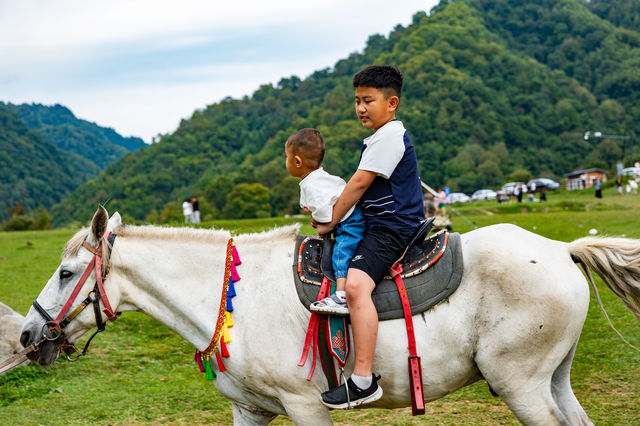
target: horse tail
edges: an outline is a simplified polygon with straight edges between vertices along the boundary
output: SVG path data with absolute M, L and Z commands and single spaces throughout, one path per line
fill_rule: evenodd
M 590 270 L 594 271 L 602 280 L 624 303 L 636 318 L 640 322 L 640 240 L 622 238 L 600 237 L 584 237 L 569 243 L 569 251 L 575 263 L 580 263 L 594 292 L 598 303 L 609 324 L 626 343 L 640 351 L 639 349 L 629 343 L 612 324 L 604 308 L 596 286 L 591 275 Z

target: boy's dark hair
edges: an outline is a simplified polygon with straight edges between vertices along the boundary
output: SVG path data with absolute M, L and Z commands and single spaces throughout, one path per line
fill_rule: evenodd
M 307 162 L 310 167 L 318 168 L 322 163 L 325 151 L 325 145 L 324 140 L 321 134 L 318 130 L 311 128 L 304 128 L 292 134 L 287 140 L 286 145 L 291 148 L 294 154 L 301 155 Z
M 400 70 L 395 67 L 391 66 L 372 65 L 358 72 L 353 78 L 353 85 L 355 88 L 360 87 L 373 87 L 384 92 L 386 99 L 390 96 L 394 95 L 400 98 L 403 84 L 403 76 Z

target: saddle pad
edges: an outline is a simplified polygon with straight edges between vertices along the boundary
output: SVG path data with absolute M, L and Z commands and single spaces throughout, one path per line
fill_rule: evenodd
M 402 263 L 404 271 L 402 275 L 405 284 L 413 315 L 426 311 L 452 294 L 460 284 L 463 271 L 463 262 L 459 234 L 441 231 L 411 249 L 406 255 Z M 295 244 L 293 271 L 295 285 L 300 301 L 307 309 L 316 300 L 322 280 L 321 264 L 322 250 L 322 240 L 312 236 L 298 235 Z M 404 318 L 401 300 L 395 282 L 387 277 L 374 288 L 372 296 L 380 321 Z M 444 252 L 434 264 L 433 261 L 444 248 Z

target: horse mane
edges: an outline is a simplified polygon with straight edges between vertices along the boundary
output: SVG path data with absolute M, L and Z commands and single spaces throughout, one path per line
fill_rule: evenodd
M 83 242 L 89 237 L 90 229 L 86 227 L 77 232 L 67 243 L 63 251 L 63 258 L 70 257 L 74 257 L 78 255 L 79 251 L 83 246 Z M 103 237 L 102 240 L 102 272 L 104 276 L 108 271 L 110 263 L 110 256 L 111 252 L 108 240 Z
M 257 233 L 240 234 L 234 237 L 235 241 L 241 243 L 245 242 L 258 243 L 268 243 L 277 240 L 294 240 L 301 227 L 301 224 L 297 223 L 296 224 L 279 227 L 274 228 L 270 230 Z
M 226 230 L 218 229 L 174 228 L 162 227 L 150 225 L 140 226 L 127 225 L 119 227 L 117 235 L 123 237 L 135 237 L 147 239 L 177 240 L 184 241 L 202 241 L 212 243 L 226 244 L 232 233 Z M 267 243 L 282 239 L 294 239 L 300 228 L 301 224 L 293 224 L 257 233 L 241 234 L 234 237 L 237 242 Z M 83 243 L 89 235 L 90 228 L 83 228 L 74 235 L 67 243 L 63 251 L 63 258 L 77 256 Z M 103 238 L 102 251 L 103 274 L 107 273 L 110 262 L 110 255 L 109 244 L 106 238 Z
M 222 229 L 210 229 L 162 227 L 150 225 L 140 226 L 134 226 L 128 225 L 120 228 L 117 232 L 119 236 L 126 237 L 135 237 L 147 239 L 177 240 L 182 241 L 200 241 L 212 243 L 225 243 L 233 236 L 230 231 Z M 300 223 L 276 228 L 266 231 L 256 233 L 240 234 L 232 237 L 237 241 L 244 242 L 269 242 L 281 239 L 294 239 L 300 228 Z
M 229 231 L 220 229 L 202 229 L 183 227 L 178 228 L 172 227 L 165 227 L 149 225 L 139 226 L 126 225 L 121 227 L 117 232 L 118 236 L 127 237 L 134 237 L 148 239 L 173 240 L 180 241 L 201 241 L 213 243 L 225 243 L 230 238 L 231 234 Z

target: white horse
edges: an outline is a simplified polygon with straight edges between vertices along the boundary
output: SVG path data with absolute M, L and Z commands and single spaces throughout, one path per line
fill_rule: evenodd
M 586 238 L 567 243 L 550 240 L 512 225 L 494 225 L 461 235 L 465 271 L 459 288 L 447 302 L 413 318 L 418 352 L 422 359 L 425 401 L 432 401 L 484 378 L 523 423 L 535 425 L 592 424 L 571 390 L 569 373 L 589 303 L 589 285 L 572 258 L 580 260 L 604 277 L 640 320 L 640 241 L 626 239 Z M 308 367 L 296 367 L 310 314 L 299 302 L 292 280 L 293 250 L 297 225 L 262 233 L 235 236 L 234 240 L 243 262 L 239 270 L 242 278 L 237 288 L 229 358 L 224 358 L 226 372 L 218 373 L 214 384 L 219 392 L 232 401 L 235 424 L 266 424 L 278 414 L 288 415 L 297 424 L 331 424 L 329 412 L 320 401 L 320 393 L 327 389 L 327 380 L 318 372 L 307 382 Z M 109 221 L 105 209 L 98 208 L 90 228 L 80 231 L 68 242 L 60 265 L 36 300 L 53 317 L 59 313 L 93 255 L 82 243 L 98 248 L 107 228 L 117 234 L 110 259 L 103 260 L 111 266 L 104 286 L 114 312 L 139 311 L 157 319 L 202 351 L 209 345 L 214 331 L 224 275 L 225 252 L 229 231 L 122 226 L 117 212 Z M 404 319 L 381 322 L 373 369 L 382 375 L 383 398 L 370 406 L 390 408 L 410 406 Z M 32 307 L 26 318 L 21 340 L 25 346 L 43 337 L 44 316 Z M 92 309 L 85 309 L 66 327 L 66 335 L 71 343 L 97 324 Z M 33 356 L 43 365 L 53 364 L 59 353 L 58 343 L 47 340 Z M 93 273 L 81 293 L 88 294 L 94 281 Z

